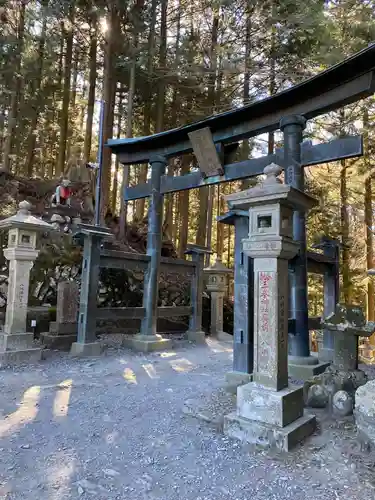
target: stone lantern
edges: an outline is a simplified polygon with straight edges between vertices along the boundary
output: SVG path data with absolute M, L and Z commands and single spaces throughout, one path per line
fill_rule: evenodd
M 211 326 L 210 331 L 211 335 L 219 340 L 232 340 L 232 336 L 223 331 L 223 314 L 224 304 L 223 304 L 225 295 L 228 291 L 228 286 L 229 276 L 233 272 L 225 266 L 218 258 L 213 265 L 204 269 L 207 279 L 207 289 L 211 296 Z
M 37 246 L 37 233 L 49 231 L 53 229 L 51 225 L 32 215 L 30 211 L 31 205 L 26 201 L 19 203 L 19 210 L 15 215 L 0 221 L 0 230 L 8 229 L 8 247 L 4 249 L 4 256 L 9 262 L 9 269 L 7 305 L 4 329 L 0 334 L 0 365 L 15 364 L 19 362 L 31 361 L 32 362 L 40 360 L 41 356 L 41 350 L 33 346 L 33 333 L 28 333 L 26 325 L 28 301 L 30 271 L 39 253 Z
M 293 238 L 292 223 L 294 210 L 305 212 L 317 203 L 315 199 L 300 191 L 282 183 L 278 177 L 282 170 L 278 165 L 272 164 L 264 169 L 266 178 L 260 186 L 226 196 L 230 208 L 249 210 L 249 234 L 242 242 L 244 254 L 253 258 L 254 308 L 254 360 L 253 381 L 237 388 L 237 411 L 225 417 L 224 424 L 224 432 L 228 435 L 249 442 L 265 446 L 274 446 L 287 451 L 297 442 L 312 433 L 315 427 L 315 417 L 304 413 L 303 387 L 288 386 L 288 300 L 289 296 L 288 277 L 288 261 L 298 253 L 299 245 Z

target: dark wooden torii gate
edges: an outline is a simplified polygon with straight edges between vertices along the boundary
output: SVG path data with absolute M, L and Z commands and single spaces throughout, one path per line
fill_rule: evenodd
M 151 258 L 144 289 L 144 306 L 146 310 L 146 317 L 142 325 L 142 336 L 156 339 L 155 322 L 158 294 L 158 284 L 160 261 L 161 232 L 163 213 L 163 195 L 168 193 L 252 177 L 263 173 L 263 168 L 274 161 L 284 168 L 286 175 L 286 182 L 299 189 L 304 190 L 304 167 L 363 155 L 362 140 L 360 136 L 342 137 L 333 141 L 313 146 L 309 143 L 302 143 L 304 130 L 307 120 L 329 112 L 373 94 L 375 90 L 375 45 L 372 45 L 353 56 L 310 79 L 285 91 L 268 98 L 228 112 L 219 114 L 189 125 L 149 136 L 127 139 L 108 140 L 108 145 L 122 164 L 134 165 L 148 162 L 151 166 L 151 177 L 150 182 L 126 189 L 124 196 L 127 201 L 150 197 L 148 246 L 147 251 Z M 306 228 L 303 214 L 296 213 L 294 217 L 294 239 L 300 242 L 300 252 L 295 261 L 292 282 L 291 300 L 295 331 L 290 343 L 290 354 L 297 364 L 310 364 L 307 298 Z M 235 148 L 237 141 L 249 138 L 281 128 L 284 138 L 284 148 L 275 154 L 234 163 L 227 160 Z M 168 160 L 193 151 L 200 162 L 198 171 L 182 176 L 169 177 L 164 174 Z

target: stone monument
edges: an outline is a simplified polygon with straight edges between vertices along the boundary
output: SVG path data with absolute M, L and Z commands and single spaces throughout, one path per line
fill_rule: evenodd
M 78 324 L 77 320 L 78 316 L 79 292 L 78 284 L 74 281 L 63 281 L 58 283 L 57 294 L 56 321 L 50 323 L 49 332 L 41 334 L 43 343 L 49 348 L 56 349 L 69 350 L 73 342 L 76 342 L 77 338 L 77 334 Z
M 288 261 L 297 254 L 299 246 L 293 239 L 292 225 L 293 211 L 298 210 L 301 214 L 316 204 L 315 199 L 288 185 L 282 184 L 278 177 L 282 170 L 278 165 L 272 164 L 264 169 L 266 178 L 261 185 L 241 192 L 226 196 L 230 209 L 249 209 L 249 235 L 243 241 L 243 252 L 253 258 L 254 272 L 254 362 L 253 381 L 237 388 L 237 411 L 226 416 L 224 422 L 224 432 L 228 435 L 250 443 L 266 446 L 273 446 L 286 451 L 313 432 L 316 424 L 315 417 L 304 414 L 303 387 L 288 387 Z
M 334 333 L 334 353 L 332 365 L 327 368 L 324 373 L 316 376 L 304 383 L 305 400 L 307 405 L 313 407 L 323 407 L 328 406 L 340 416 L 352 413 L 354 402 L 355 391 L 368 380 L 364 371 L 358 369 L 358 337 L 369 337 L 375 332 L 375 322 L 367 322 L 361 308 L 357 306 L 347 306 L 338 304 L 334 312 L 325 318 L 322 322 L 322 327 Z M 342 404 L 335 404 L 336 399 Z M 342 403 L 345 398 L 347 404 Z
M 35 362 L 41 360 L 41 349 L 34 346 L 33 333 L 27 332 L 27 314 L 30 272 L 39 253 L 37 246 L 37 233 L 49 231 L 53 229 L 51 225 L 36 217 L 30 213 L 31 205 L 26 200 L 19 204 L 18 213 L 0 222 L 0 230 L 9 229 L 8 236 L 8 246 L 4 251 L 4 256 L 9 262 L 8 295 L 4 331 L 0 333 L 0 365 L 8 365 L 26 362 Z
M 225 266 L 218 258 L 215 263 L 204 270 L 207 277 L 207 289 L 211 296 L 211 313 L 210 332 L 212 336 L 222 341 L 233 341 L 233 336 L 223 331 L 223 322 L 224 300 L 225 295 L 228 291 L 228 279 L 232 271 Z

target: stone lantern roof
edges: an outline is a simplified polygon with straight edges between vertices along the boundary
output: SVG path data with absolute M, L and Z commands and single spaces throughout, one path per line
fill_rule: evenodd
M 232 273 L 232 270 L 226 267 L 221 261 L 217 259 L 215 263 L 212 265 L 204 269 L 204 272 L 208 273 L 217 274 L 228 274 Z
M 54 228 L 50 224 L 43 221 L 43 220 L 32 215 L 30 211 L 31 207 L 32 207 L 30 203 L 26 201 L 19 202 L 19 208 L 18 212 L 14 215 L 0 221 L 0 230 L 15 228 L 25 229 L 32 230 L 39 232 L 51 231 Z

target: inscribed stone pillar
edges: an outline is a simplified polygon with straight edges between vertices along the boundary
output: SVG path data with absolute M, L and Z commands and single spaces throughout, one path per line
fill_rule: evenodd
M 221 260 L 217 260 L 214 265 L 204 269 L 207 279 L 207 289 L 211 296 L 211 311 L 210 334 L 219 340 L 225 341 L 232 340 L 232 336 L 224 332 L 223 327 L 224 298 L 228 291 L 228 278 L 232 271 L 222 264 Z
M 19 362 L 34 362 L 41 359 L 41 349 L 33 345 L 33 333 L 27 332 L 27 313 L 29 289 L 30 272 L 39 253 L 36 247 L 37 241 L 37 233 L 50 231 L 54 228 L 42 220 L 31 215 L 31 205 L 26 201 L 19 203 L 19 210 L 17 214 L 1 221 L 0 229 L 9 229 L 8 238 L 8 246 L 4 251 L 4 256 L 9 262 L 9 270 L 7 303 L 4 330 L 0 335 L 0 365 L 15 364 Z
M 197 343 L 205 343 L 205 333 L 202 328 L 202 300 L 204 280 L 203 272 L 205 256 L 211 253 L 208 248 L 199 246 L 198 245 L 188 244 L 185 254 L 192 256 L 192 260 L 195 264 L 195 271 L 192 277 L 190 295 L 190 301 L 192 309 L 192 312 L 189 319 L 189 328 L 186 334 L 187 339 Z
M 315 199 L 282 183 L 277 177 L 281 172 L 281 168 L 273 164 L 265 168 L 266 178 L 262 185 L 226 197 L 230 208 L 249 209 L 249 237 L 243 240 L 243 252 L 254 259 L 254 359 L 253 381 L 237 388 L 237 411 L 225 417 L 224 428 L 226 434 L 251 443 L 268 446 L 275 446 L 286 451 L 313 431 L 315 426 L 315 417 L 304 415 L 303 388 L 288 387 L 288 261 L 296 255 L 299 245 L 293 239 L 292 224 L 293 210 L 303 211 L 315 204 Z
M 58 283 L 57 294 L 56 321 L 50 323 L 49 332 L 41 334 L 42 341 L 48 348 L 56 349 L 69 350 L 73 342 L 77 341 L 78 320 L 79 288 L 77 283 L 74 281 L 63 281 Z

